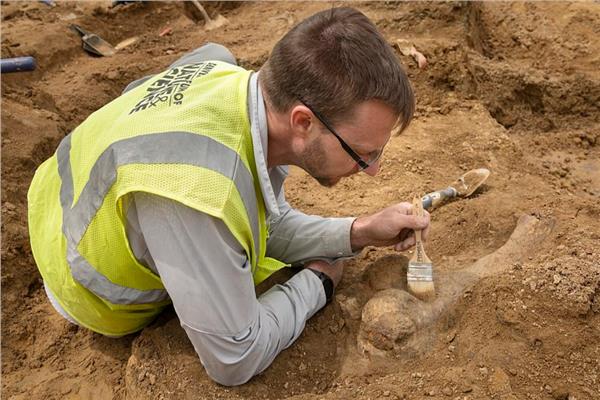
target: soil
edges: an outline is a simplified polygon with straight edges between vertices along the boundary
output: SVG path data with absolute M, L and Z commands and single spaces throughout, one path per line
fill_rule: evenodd
M 47 301 L 28 242 L 26 193 L 36 167 L 54 152 L 60 140 L 91 113 L 117 96 L 132 79 L 158 72 L 184 53 L 210 40 L 228 46 L 244 67 L 258 69 L 277 40 L 296 23 L 332 3 L 208 3 L 210 15 L 223 14 L 230 23 L 207 32 L 193 9 L 181 3 L 136 3 L 112 7 L 112 2 L 62 2 L 51 8 L 41 2 L 2 2 L 2 58 L 31 55 L 38 60 L 36 71 L 2 75 L 2 327 L 2 397 L 6 399 L 281 399 L 421 399 L 600 399 L 600 8 L 597 2 L 565 3 L 352 3 L 375 22 L 391 44 L 398 39 L 408 40 L 428 59 L 428 66 L 420 70 L 413 58 L 397 53 L 408 72 L 417 95 L 417 115 L 407 131 L 393 138 L 384 153 L 381 172 L 374 178 L 359 173 L 330 189 L 322 188 L 302 171 L 293 169 L 285 189 L 292 205 L 306 212 L 328 216 L 364 215 L 428 191 L 443 188 L 470 169 L 487 168 L 492 172 L 485 185 L 469 198 L 452 202 L 434 211 L 427 252 L 438 275 L 458 273 L 501 246 L 509 239 L 521 215 L 531 215 L 553 227 L 545 239 L 513 258 L 495 258 L 498 267 L 461 292 L 437 319 L 414 333 L 427 332 L 426 340 L 392 343 L 394 350 L 375 355 L 361 352 L 358 343 L 363 306 L 370 300 L 406 288 L 402 272 L 410 255 L 369 247 L 348 264 L 334 302 L 311 319 L 301 337 L 264 372 L 241 387 L 225 388 L 210 381 L 171 309 L 141 333 L 113 340 L 66 323 Z M 81 25 L 114 44 L 136 35 L 140 40 L 109 58 L 92 57 L 82 50 L 79 37 L 68 29 L 70 22 Z

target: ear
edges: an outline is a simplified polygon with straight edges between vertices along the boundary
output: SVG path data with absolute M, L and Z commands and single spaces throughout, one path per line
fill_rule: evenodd
M 302 104 L 297 104 L 291 108 L 289 115 L 290 120 L 290 126 L 295 136 L 300 136 L 307 139 L 315 129 L 315 118 L 312 113 L 307 107 Z

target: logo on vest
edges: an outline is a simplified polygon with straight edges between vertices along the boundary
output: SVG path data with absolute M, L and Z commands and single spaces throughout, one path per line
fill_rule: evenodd
M 147 109 L 147 108 L 156 106 L 160 103 L 167 103 L 168 106 L 183 104 L 184 94 L 185 90 L 190 86 L 193 79 L 208 74 L 217 64 L 210 62 L 202 62 L 173 68 L 169 70 L 161 77 L 156 81 L 150 85 L 146 91 L 146 94 L 129 113 L 130 114 Z

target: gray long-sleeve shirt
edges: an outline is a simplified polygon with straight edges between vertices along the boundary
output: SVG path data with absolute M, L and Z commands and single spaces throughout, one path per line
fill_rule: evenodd
M 242 384 L 269 366 L 277 354 L 296 340 L 304 328 L 306 320 L 325 304 L 324 289 L 316 275 L 304 269 L 282 285 L 276 285 L 257 299 L 247 255 L 222 221 L 171 200 L 148 194 L 136 193 L 127 215 L 127 234 L 133 252 L 140 261 L 159 274 L 170 296 L 179 319 L 209 375 L 218 382 L 227 385 Z M 285 200 L 283 184 L 288 172 L 286 167 L 267 168 L 267 125 L 264 104 L 258 81 L 258 74 L 254 74 L 250 80 L 248 105 L 256 163 L 268 217 L 270 235 L 267 245 L 267 255 L 288 263 L 295 263 L 317 258 L 334 259 L 353 255 L 350 244 L 350 229 L 354 218 L 326 218 L 306 215 L 291 208 Z

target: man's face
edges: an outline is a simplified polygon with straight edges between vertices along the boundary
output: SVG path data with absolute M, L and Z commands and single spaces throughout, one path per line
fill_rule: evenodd
M 391 108 L 379 100 L 370 100 L 362 103 L 357 106 L 351 120 L 341 122 L 333 126 L 337 133 L 348 146 L 364 160 L 368 162 L 379 154 L 387 143 L 397 120 L 397 116 Z M 360 171 L 358 164 L 344 149 L 336 137 L 315 117 L 314 126 L 315 131 L 301 155 L 302 167 L 323 186 L 330 187 L 335 185 L 343 178 L 354 174 Z M 375 176 L 379 169 L 379 158 L 363 171 L 370 175 Z

